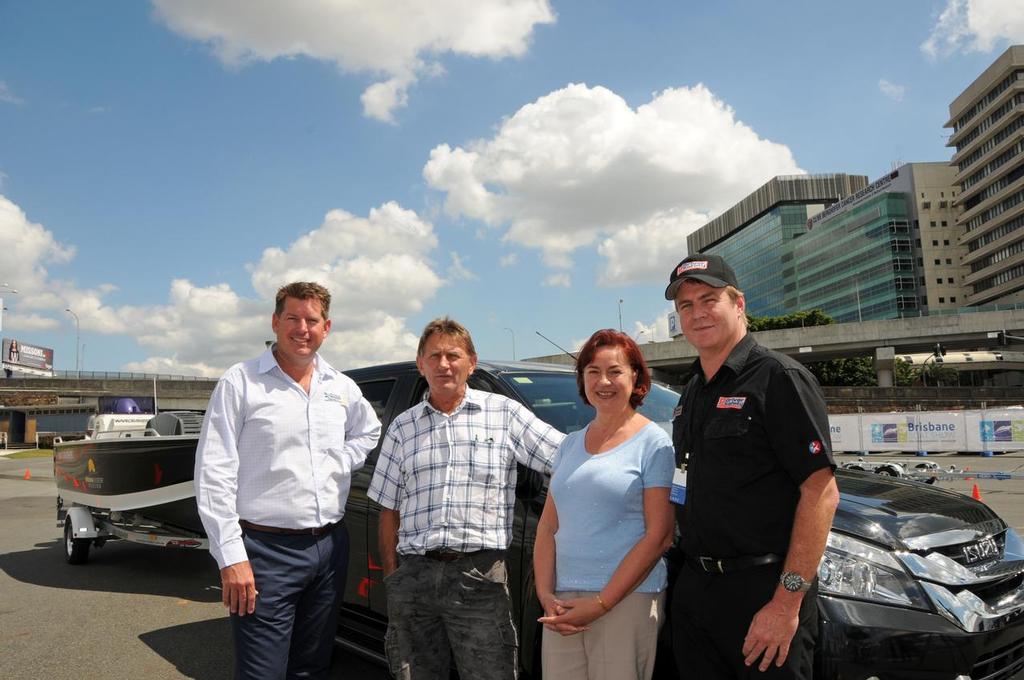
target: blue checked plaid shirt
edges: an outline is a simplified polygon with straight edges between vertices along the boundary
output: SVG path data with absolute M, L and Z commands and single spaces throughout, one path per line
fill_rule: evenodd
M 397 548 L 398 554 L 422 554 L 429 550 L 446 549 L 463 552 L 485 549 L 507 549 L 511 541 L 516 481 L 516 461 L 550 476 L 552 460 L 564 435 L 534 415 L 527 407 L 503 396 L 467 388 L 463 401 L 450 416 L 435 409 L 425 400 L 402 413 L 391 423 L 383 441 L 368 496 L 383 507 L 399 511 L 400 523 Z

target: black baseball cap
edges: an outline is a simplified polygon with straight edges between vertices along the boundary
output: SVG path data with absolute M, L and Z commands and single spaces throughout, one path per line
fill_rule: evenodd
M 665 291 L 665 299 L 674 300 L 679 287 L 684 280 L 691 279 L 699 281 L 716 288 L 730 286 L 740 289 L 735 272 L 719 255 L 697 253 L 686 257 L 671 271 L 669 283 Z

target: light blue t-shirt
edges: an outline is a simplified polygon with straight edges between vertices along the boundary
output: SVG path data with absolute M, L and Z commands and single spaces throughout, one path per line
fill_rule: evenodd
M 569 434 L 563 441 L 555 458 L 549 490 L 555 502 L 559 526 L 555 535 L 556 553 L 556 590 L 561 591 L 599 591 L 606 585 L 624 557 L 644 535 L 643 492 L 645 488 L 671 486 L 674 469 L 674 449 L 669 435 L 655 423 L 649 423 L 629 439 L 611 450 L 591 455 L 585 450 L 584 441 L 587 428 Z M 654 593 L 666 589 L 667 573 L 664 559 L 660 560 L 635 592 Z

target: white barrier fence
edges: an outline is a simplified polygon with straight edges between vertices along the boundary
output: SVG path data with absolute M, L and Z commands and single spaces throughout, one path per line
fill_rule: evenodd
M 829 415 L 833 451 L 858 452 L 904 451 L 911 452 L 948 451 L 975 452 L 1024 450 L 1024 409 L 1013 408 L 1000 410 L 932 411 Z

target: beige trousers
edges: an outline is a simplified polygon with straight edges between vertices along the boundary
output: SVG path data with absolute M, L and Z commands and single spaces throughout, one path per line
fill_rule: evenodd
M 542 677 L 560 680 L 650 680 L 653 672 L 659 628 L 664 616 L 665 593 L 634 593 L 627 596 L 609 612 L 590 624 L 589 630 L 566 637 L 545 628 L 543 632 L 542 653 Z M 556 595 L 562 599 L 591 596 L 595 593 L 564 592 Z

